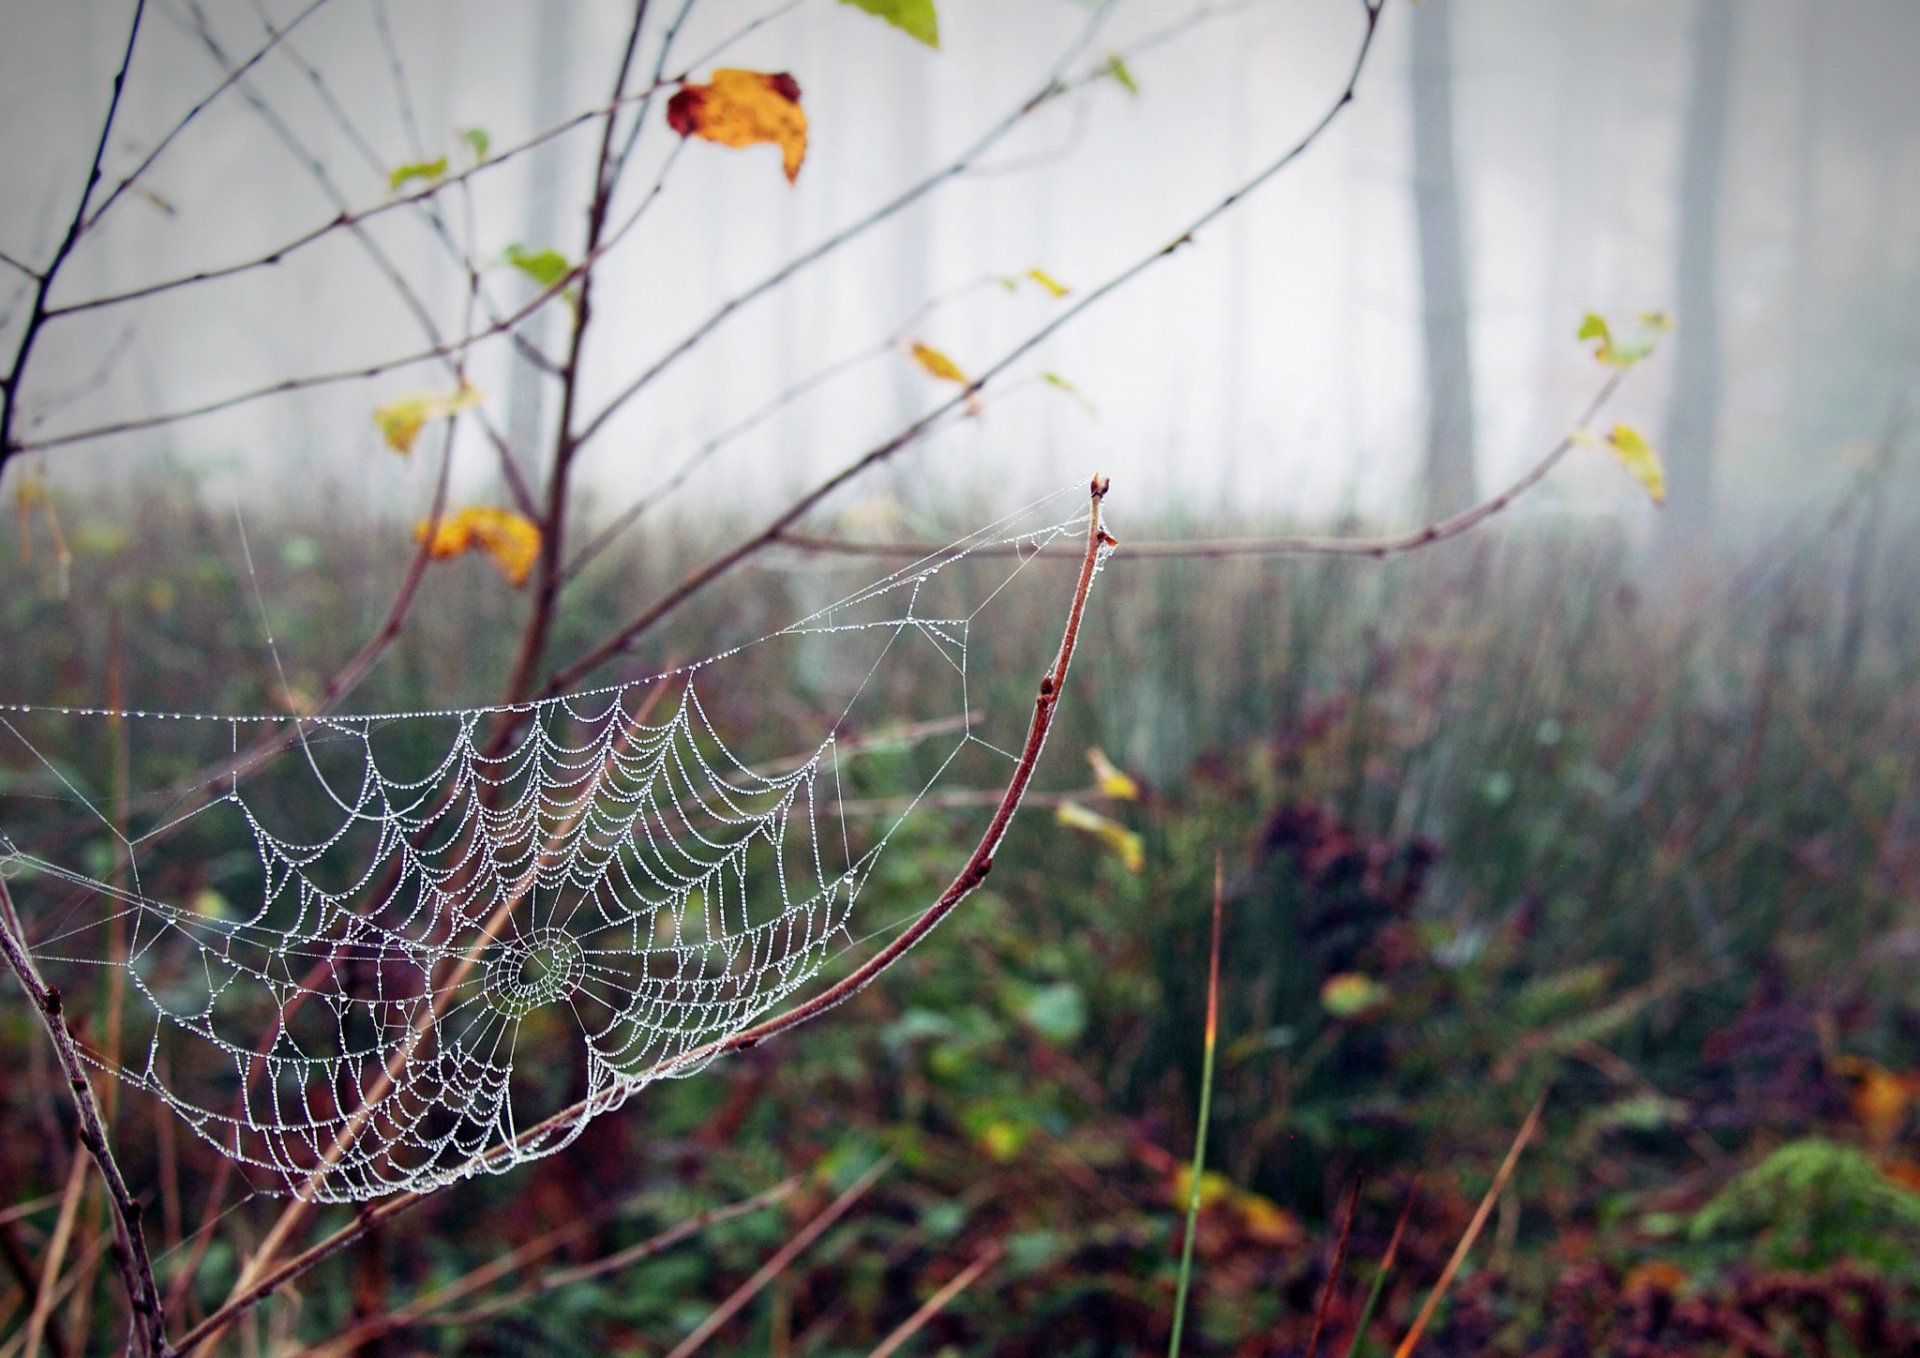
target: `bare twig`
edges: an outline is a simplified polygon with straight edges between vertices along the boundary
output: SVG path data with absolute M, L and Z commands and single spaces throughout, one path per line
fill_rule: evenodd
M 1228 539 L 1177 539 L 1130 542 L 1126 558 L 1209 558 L 1302 555 L 1357 556 L 1382 559 L 1427 547 L 1465 533 L 1503 511 L 1538 486 L 1578 443 L 1571 431 L 1516 480 L 1500 492 L 1453 515 L 1402 533 L 1373 537 L 1281 536 Z M 783 531 L 777 538 L 778 545 L 809 553 L 917 560 L 938 549 L 926 543 L 870 543 Z M 1573 423 L 1574 430 L 1586 427 L 1610 401 L 1624 379 L 1624 371 L 1613 372 Z M 973 554 L 982 557 L 1017 555 L 1024 550 L 1016 544 L 984 546 Z
M 68 226 L 49 263 L 39 272 L 29 314 L 12 362 L 0 384 L 0 473 L 7 462 L 19 449 L 13 436 L 21 385 L 37 339 L 47 321 L 48 298 L 52 285 L 84 232 L 91 199 L 101 177 L 101 167 L 115 123 L 145 15 L 145 0 L 135 0 L 122 58 L 112 81 L 110 97 L 79 199 Z
M 999 1261 L 1004 1252 L 1002 1246 L 996 1242 L 983 1251 L 974 1261 L 939 1289 L 870 1353 L 867 1358 L 889 1358 L 943 1310 L 962 1292 Z
M 562 365 L 562 390 L 551 469 L 548 478 L 532 604 L 507 685 L 507 702 L 517 702 L 532 688 L 551 635 L 561 577 L 574 460 L 583 440 L 573 429 L 581 390 L 580 375 L 587 334 L 592 321 L 595 274 L 590 270 L 582 273 L 573 296 L 573 323 L 566 357 Z M 599 255 L 623 160 L 615 160 L 616 111 L 605 116 L 601 131 L 593 195 L 589 203 L 583 254 L 590 258 Z M 614 83 L 611 100 L 615 110 L 629 78 L 650 0 L 636 0 Z M 663 66 L 667 55 L 664 44 L 658 60 Z
M 744 1200 L 695 1213 L 663 1231 L 605 1257 L 567 1268 L 548 1270 L 518 1289 L 456 1313 L 445 1308 L 497 1280 L 526 1268 L 589 1231 L 597 1218 L 580 1216 L 388 1314 L 369 1319 L 301 1353 L 297 1358 L 323 1358 L 351 1351 L 390 1332 L 436 1326 L 471 1326 L 566 1286 L 619 1271 L 658 1254 L 717 1223 L 758 1211 L 786 1199 L 801 1182 L 794 1176 Z
M 1351 102 L 1378 30 L 1381 0 L 1367 0 L 1364 32 L 1342 89 L 1320 118 L 1293 144 L 1228 195 L 1194 219 L 1178 236 L 1066 305 L 1054 319 L 1026 337 L 953 396 L 797 498 L 762 530 L 689 573 L 593 648 L 550 677 L 540 696 L 565 692 L 598 667 L 624 653 L 635 642 L 694 595 L 744 561 L 778 542 L 801 518 L 838 489 L 912 444 L 943 418 L 965 407 L 981 389 L 1086 311 L 1192 241 L 1197 234 L 1302 156 Z M 720 311 L 706 328 L 758 291 L 754 289 Z M 1487 515 L 1482 513 L 1453 532 L 1463 531 Z
M 213 89 L 191 106 L 135 166 L 114 187 L 88 215 L 83 229 L 89 230 L 95 227 L 116 201 L 144 175 L 167 149 L 207 107 L 242 79 L 308 18 L 320 9 L 329 0 L 311 0 L 308 5 L 275 31 L 269 34 L 268 40 L 242 62 L 231 67 Z M 65 308 L 54 308 L 50 315 L 58 315 Z
M 167 1343 L 163 1310 L 143 1232 L 141 1206 L 128 1189 L 108 1142 L 86 1062 L 64 1017 L 60 992 L 45 982 L 34 961 L 4 878 L 0 878 L 0 947 L 43 1020 L 54 1045 L 80 1119 L 80 1138 L 107 1185 L 119 1249 L 116 1260 L 127 1290 L 142 1351 L 156 1358 L 166 1358 L 172 1352 Z
M 854 1205 L 893 1164 L 894 1157 L 889 1155 L 880 1159 L 792 1237 L 753 1275 L 736 1289 L 668 1354 L 666 1358 L 685 1358 L 699 1348 L 770 1282 Z

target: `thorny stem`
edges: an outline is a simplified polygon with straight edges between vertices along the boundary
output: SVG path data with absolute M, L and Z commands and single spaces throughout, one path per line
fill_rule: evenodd
M 142 1352 L 153 1358 L 170 1358 L 174 1351 L 166 1340 L 164 1311 L 144 1237 L 141 1205 L 132 1197 L 109 1144 L 87 1066 L 64 1015 L 60 991 L 46 983 L 34 962 L 4 878 L 0 878 L 0 948 L 48 1029 L 80 1119 L 80 1139 L 100 1171 L 108 1189 L 116 1235 L 115 1262 L 122 1275 L 133 1314 L 133 1328 Z
M 750 1048 L 847 1000 L 894 963 L 982 883 L 991 869 L 993 854 L 1022 801 L 1044 745 L 1078 639 L 1092 582 L 1104 554 L 1117 544 L 1101 524 L 1100 507 L 1109 486 L 1105 477 L 1096 477 L 1091 485 L 1092 509 L 1087 545 L 1058 653 L 1042 679 L 1025 745 L 1002 800 L 975 849 L 946 890 L 889 946 L 821 994 L 757 1026 L 690 1051 L 623 1084 L 579 1102 L 539 1122 L 478 1158 L 481 1166 L 509 1157 L 521 1145 L 544 1138 L 560 1127 L 593 1115 L 604 1105 L 625 1096 L 633 1084 L 647 1082 L 734 1051 Z M 177 1352 L 188 1356 L 262 1301 L 388 1219 L 412 1208 L 439 1190 L 401 1193 L 363 1207 L 354 1221 L 258 1277 L 245 1289 L 238 1288 L 219 1309 L 182 1337 Z

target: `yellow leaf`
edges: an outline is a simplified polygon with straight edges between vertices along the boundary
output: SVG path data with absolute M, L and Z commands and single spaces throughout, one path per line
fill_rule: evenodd
M 1065 297 L 1071 290 L 1037 267 L 1027 270 L 1026 276 L 1048 291 L 1056 299 Z
M 1209 1169 L 1201 1174 L 1199 1184 L 1199 1203 L 1203 1210 L 1228 1197 L 1235 1191 L 1232 1183 L 1224 1174 Z M 1173 1201 L 1176 1206 L 1185 1208 L 1192 1193 L 1193 1173 L 1190 1164 L 1182 1163 L 1175 1169 L 1173 1177 Z
M 532 521 L 515 512 L 487 507 L 466 507 L 434 524 L 431 520 L 420 520 L 414 531 L 415 540 L 427 544 L 429 556 L 439 560 L 478 550 L 486 554 L 512 586 L 523 586 L 540 554 L 541 531 Z
M 476 388 L 464 385 L 451 394 L 429 393 L 411 393 L 388 402 L 374 409 L 374 420 L 389 446 L 399 453 L 409 453 L 420 432 L 429 421 L 450 416 L 480 404 L 481 395 Z
M 1343 972 L 1329 977 L 1322 986 L 1321 995 L 1322 1005 L 1332 1016 L 1343 1019 L 1360 1017 L 1384 1004 L 1391 994 L 1386 987 L 1371 977 L 1360 972 Z
M 1113 764 L 1103 751 L 1096 747 L 1088 750 L 1086 756 L 1098 789 L 1103 795 L 1122 800 L 1138 800 L 1142 791 L 1136 780 Z
M 1665 475 L 1662 461 L 1639 431 L 1625 424 L 1616 424 L 1610 432 L 1603 438 L 1584 428 L 1576 429 L 1572 436 L 1575 442 L 1591 447 L 1603 447 L 1612 452 L 1642 486 L 1654 504 L 1663 504 L 1665 496 Z
M 1232 1203 L 1240 1214 L 1247 1234 L 1257 1242 L 1271 1246 L 1277 1246 L 1300 1242 L 1304 1234 L 1299 1222 L 1290 1213 L 1267 1197 L 1250 1191 L 1236 1189 L 1232 1195 Z
M 668 125 L 683 137 L 694 136 L 735 148 L 770 142 L 781 148 L 785 173 L 790 183 L 795 182 L 806 153 L 807 119 L 800 105 L 800 87 L 790 74 L 719 68 L 706 85 L 687 83 L 670 99 L 667 110 Z
M 1029 1139 L 1032 1130 L 1029 1126 L 1003 1119 L 998 1119 L 988 1124 L 980 1133 L 979 1140 L 982 1148 L 989 1157 L 997 1162 L 1004 1163 L 1014 1159 Z
M 1141 836 L 1118 822 L 1071 801 L 1065 801 L 1058 806 L 1055 819 L 1058 824 L 1090 834 L 1118 854 L 1129 872 L 1140 873 L 1145 865 L 1144 843 Z
M 970 381 L 962 370 L 942 352 L 918 341 L 913 341 L 909 348 L 909 353 L 925 371 L 936 378 L 965 385 Z

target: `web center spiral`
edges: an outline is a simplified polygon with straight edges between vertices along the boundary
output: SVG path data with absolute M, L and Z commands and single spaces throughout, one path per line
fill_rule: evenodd
M 565 1000 L 578 990 L 586 978 L 586 953 L 577 939 L 560 929 L 543 928 L 503 943 L 486 965 L 485 991 L 488 1004 L 496 1011 L 516 1020 L 547 1004 Z

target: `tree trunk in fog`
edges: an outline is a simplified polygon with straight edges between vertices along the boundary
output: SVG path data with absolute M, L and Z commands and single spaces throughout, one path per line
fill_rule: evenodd
M 541 129 L 556 124 L 566 115 L 572 93 L 569 80 L 571 47 L 575 28 L 572 5 L 563 0 L 552 0 L 529 7 L 528 18 L 537 30 L 533 68 L 532 125 Z M 523 465 L 536 466 L 545 434 L 545 376 L 517 356 L 509 367 L 506 430 L 510 448 Z M 557 239 L 557 208 L 561 198 L 560 155 L 551 149 L 532 156 L 524 226 L 526 246 L 533 250 L 567 247 Z M 522 333 L 535 348 L 547 349 L 555 307 L 542 308 L 522 324 Z
M 1684 130 L 1678 190 L 1679 218 L 1674 298 L 1678 322 L 1673 381 L 1664 445 L 1668 471 L 1668 503 L 1662 518 L 1661 554 L 1670 560 L 1707 552 L 1711 547 L 1715 455 L 1721 388 L 1721 362 L 1716 279 L 1717 233 L 1730 92 L 1733 0 L 1695 0 L 1691 88 Z
M 1413 9 L 1410 78 L 1414 178 L 1413 191 L 1423 290 L 1423 321 L 1429 401 L 1428 439 L 1420 493 L 1429 517 L 1454 512 L 1475 499 L 1473 402 L 1466 266 L 1451 117 L 1450 28 L 1451 0 L 1427 0 Z

